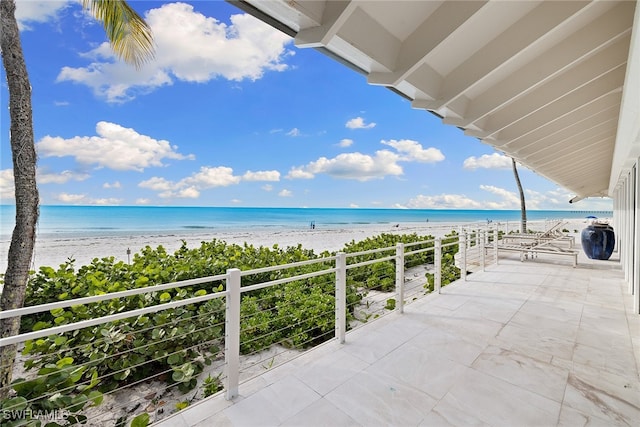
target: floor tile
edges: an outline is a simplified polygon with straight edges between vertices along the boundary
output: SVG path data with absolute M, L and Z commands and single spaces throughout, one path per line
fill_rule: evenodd
M 522 353 L 495 347 L 489 347 L 476 360 L 473 365 L 474 369 L 530 391 L 561 403 L 564 396 L 569 370 L 546 363 L 528 356 Z
M 261 390 L 221 412 L 236 426 L 272 426 L 280 424 L 301 410 L 320 399 L 320 396 L 295 377 L 277 382 Z
M 315 427 L 357 427 L 362 426 L 337 407 L 325 399 L 321 399 L 313 403 L 282 423 L 282 426 L 294 427 L 307 426 L 312 424 Z
M 568 383 L 564 399 L 564 404 L 590 417 L 606 420 L 611 425 L 637 425 L 637 421 L 640 420 L 640 390 L 637 382 L 627 381 L 626 377 L 618 377 L 589 369 L 585 369 L 579 372 L 572 372 L 569 376 Z
M 459 381 L 445 396 L 440 403 L 436 406 L 436 410 L 444 414 L 445 418 L 455 417 L 450 411 L 462 411 L 485 423 L 495 426 L 508 426 L 512 425 L 529 426 L 547 426 L 556 424 L 560 413 L 560 403 L 531 392 L 502 380 L 469 368 L 465 375 Z M 444 401 L 448 406 L 441 405 Z
M 359 424 L 365 426 L 401 426 L 416 425 L 422 421 L 436 403 L 435 399 L 416 389 L 407 386 L 389 377 L 370 372 L 362 372 L 329 393 L 325 398 L 352 418 Z
M 437 347 L 425 349 L 412 344 L 407 344 L 373 364 L 365 371 L 371 375 L 378 375 L 382 377 L 388 377 L 402 384 L 424 392 L 437 399 L 442 398 L 464 372 L 468 369 L 466 366 L 452 360 L 439 352 Z M 408 365 L 412 369 L 407 369 Z
M 321 396 L 325 395 L 332 390 L 366 368 L 371 365 L 345 351 L 339 351 L 316 360 L 311 361 L 297 371 L 295 375 L 299 379 Z M 326 374 L 331 371 L 331 375 Z

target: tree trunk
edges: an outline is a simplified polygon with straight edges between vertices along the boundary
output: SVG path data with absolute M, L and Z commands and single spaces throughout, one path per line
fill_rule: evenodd
M 35 243 L 35 234 L 39 211 L 39 200 L 36 182 L 36 165 L 37 159 L 35 149 L 32 114 L 31 89 L 21 44 L 19 31 L 15 15 L 15 0 L 0 0 L 0 47 L 2 51 L 3 65 L 6 73 L 9 96 L 10 128 L 10 142 L 12 155 L 15 190 L 16 220 L 9 249 L 7 269 L 4 279 L 4 287 L 0 301 L 0 310 L 7 310 L 22 307 Z M 0 398 L 6 397 L 11 383 L 13 366 L 16 353 L 16 345 L 0 347 Z M 19 331 L 20 317 L 0 320 L 0 336 L 5 337 L 16 335 Z
M 516 162 L 512 157 L 512 162 L 513 170 L 520 197 L 521 209 L 521 232 L 526 234 L 527 230 L 527 224 L 526 209 L 524 192 L 521 183 L 517 169 Z

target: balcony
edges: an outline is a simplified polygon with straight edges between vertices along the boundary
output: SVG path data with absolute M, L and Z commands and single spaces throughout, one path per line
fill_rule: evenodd
M 39 322 L 31 332 L 0 339 L 0 346 L 25 345 L 13 375 L 31 382 L 12 384 L 14 399 L 3 403 L 3 416 L 16 420 L 85 417 L 86 425 L 144 425 L 154 421 L 156 426 L 399 425 L 629 425 L 640 417 L 640 317 L 633 314 L 633 301 L 618 260 L 592 261 L 580 253 L 577 268 L 569 258 L 543 253 L 522 261 L 518 253 L 499 251 L 499 228 L 488 231 L 471 230 L 443 239 L 402 243 L 392 246 L 246 270 L 230 268 L 226 273 L 0 312 L 0 317 L 31 316 L 55 321 Z M 442 275 L 456 250 L 456 258 L 474 273 L 441 288 Z M 428 293 L 425 272 L 433 272 L 433 292 Z M 284 318 L 269 318 L 275 312 L 287 314 Z M 30 364 L 42 369 L 23 371 Z M 219 383 L 207 386 L 213 377 Z M 313 298 L 318 304 L 305 305 Z
M 632 301 L 617 261 L 592 261 L 580 254 L 578 267 L 550 260 L 528 260 L 523 263 L 516 257 L 501 258 L 500 262 L 442 289 L 441 294 L 431 294 L 406 306 L 403 313 L 396 312 L 348 333 L 344 344 L 333 340 L 240 385 L 240 395 L 229 402 L 221 395 L 209 398 L 160 422 L 158 426 L 199 426 L 222 425 L 244 426 L 311 425 L 351 426 L 400 425 L 454 425 L 531 426 L 570 425 L 617 426 L 634 425 L 640 417 L 640 318 L 632 313 Z

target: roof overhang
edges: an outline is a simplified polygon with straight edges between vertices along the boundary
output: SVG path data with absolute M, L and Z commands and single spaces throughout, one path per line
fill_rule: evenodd
M 387 87 L 411 100 L 413 108 L 427 110 L 441 117 L 444 123 L 456 126 L 580 197 L 609 195 L 630 151 L 615 148 L 628 63 L 636 1 L 417 1 L 231 0 L 233 4 L 292 36 L 297 47 L 318 49 L 364 73 L 369 84 Z M 638 107 L 638 94 L 626 96 L 626 103 Z M 637 108 L 630 121 L 638 132 Z M 615 150 L 620 159 L 613 170 Z M 636 90 L 640 84 L 634 77 Z

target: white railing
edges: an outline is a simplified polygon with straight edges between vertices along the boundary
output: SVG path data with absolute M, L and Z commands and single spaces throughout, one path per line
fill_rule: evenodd
M 442 283 L 442 254 L 458 244 L 461 279 L 466 280 L 467 260 L 478 257 L 484 269 L 486 244 L 490 239 L 497 243 L 498 227 L 489 230 L 474 229 L 468 236 L 466 231 L 444 243 L 441 238 L 354 253 L 339 253 L 333 256 L 288 264 L 242 271 L 232 267 L 224 274 L 0 312 L 1 319 L 52 314 L 59 325 L 0 339 L 0 347 L 15 345 L 32 351 L 17 358 L 13 375 L 33 381 L 44 378 L 45 387 L 37 393 L 5 404 L 2 410 L 4 418 L 37 417 L 43 414 L 11 412 L 36 407 L 59 415 L 62 410 L 67 420 L 85 420 L 88 425 L 116 424 L 144 412 L 154 414 L 149 421 L 160 420 L 160 410 L 166 415 L 201 397 L 219 393 L 216 381 L 222 384 L 227 400 L 239 395 L 241 383 L 299 354 L 299 348 L 309 348 L 318 342 L 333 338 L 342 343 L 346 341 L 347 330 L 360 326 L 369 320 L 395 311 L 402 313 L 406 304 L 428 293 L 425 273 L 434 273 L 433 291 L 440 294 Z M 291 314 L 291 325 L 271 325 L 260 320 L 267 310 L 296 310 L 276 305 L 267 309 L 267 301 L 277 297 L 263 293 L 272 288 L 285 295 L 293 285 L 308 291 L 309 298 L 316 297 L 329 301 L 318 287 L 333 288 L 333 303 L 324 304 L 333 310 L 308 314 L 301 320 Z M 160 303 L 100 317 L 68 322 L 56 320 L 68 312 L 80 312 L 87 306 L 129 299 L 142 298 Z M 392 291 L 382 288 L 354 289 L 350 281 L 373 276 L 372 284 L 393 282 Z M 405 270 L 406 259 L 431 253 L 434 265 L 420 265 Z M 71 355 L 96 348 L 108 349 L 85 357 L 86 361 L 76 365 Z M 163 295 L 183 289 L 196 295 L 170 301 Z M 74 340 L 86 328 L 96 337 L 90 344 Z M 273 279 L 247 284 L 248 277 L 267 274 Z M 267 336 L 283 334 L 288 331 L 294 331 L 280 341 L 270 342 Z M 295 331 L 295 327 L 306 328 L 306 321 L 319 319 L 321 325 Z M 22 368 L 32 365 L 45 368 L 38 375 Z M 91 394 L 89 390 L 108 383 L 112 388 Z M 175 361 L 157 371 L 153 366 L 170 359 Z M 34 346 L 46 346 L 54 355 L 33 350 Z M 209 382 L 199 388 L 193 388 L 194 381 L 202 382 L 207 374 Z M 162 403 L 173 399 L 177 407 L 163 407 Z M 180 386 L 191 387 L 184 395 L 175 390 Z M 102 404 L 92 408 L 86 402 L 102 400 Z M 207 333 L 214 329 L 224 331 L 217 336 Z M 67 380 L 62 388 L 56 375 Z M 329 332 L 326 321 L 330 317 L 333 323 Z M 304 266 L 314 271 L 297 273 Z M 395 266 L 392 270 L 381 268 L 389 264 Z M 153 321 L 148 320 L 150 315 L 161 316 Z M 66 348 L 64 343 L 74 343 L 75 347 Z M 196 354 L 198 361 L 187 358 Z M 99 369 L 107 364 L 111 370 Z M 240 310 L 244 300 L 246 311 Z M 175 344 L 189 341 L 185 346 Z

